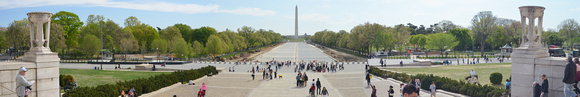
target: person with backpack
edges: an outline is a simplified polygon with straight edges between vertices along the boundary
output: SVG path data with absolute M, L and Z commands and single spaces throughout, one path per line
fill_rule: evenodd
M 369 73 L 367 71 L 365 79 L 367 80 L 367 85 L 370 86 L 370 81 L 371 77 Z
M 323 97 L 325 97 L 329 95 L 327 89 L 324 87 L 323 86 L 322 93 Z
M 205 93 L 205 92 L 200 89 L 198 93 L 198 97 L 204 97 Z
M 314 93 L 315 95 L 315 87 L 316 86 L 312 85 L 309 91 L 309 92 L 311 96 L 311 97 L 315 97 Z

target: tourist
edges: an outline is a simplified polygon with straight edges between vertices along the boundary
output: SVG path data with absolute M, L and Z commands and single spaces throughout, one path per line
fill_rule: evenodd
M 308 77 L 304 71 L 303 76 L 303 82 L 304 80 L 303 84 L 305 87 L 308 80 Z
M 327 89 L 324 87 L 323 86 L 322 93 L 323 97 L 325 97 L 329 95 Z
M 580 91 L 577 86 L 577 85 L 580 80 L 580 62 L 578 58 L 576 58 L 575 57 L 574 62 L 576 65 L 576 76 L 575 81 L 573 85 L 574 89 L 574 91 L 576 94 L 580 93 Z
M 277 78 L 276 74 L 277 76 L 277 70 L 275 71 L 273 76 L 275 77 L 273 78 Z
M 270 80 L 272 80 L 273 74 L 272 76 L 272 72 L 273 72 L 270 68 L 269 73 Z
M 388 97 L 394 97 L 394 92 L 392 84 L 390 87 L 389 85 L 389 88 L 387 92 L 388 92 Z
M 400 93 L 401 97 L 403 96 L 403 90 L 405 85 L 402 83 L 400 85 Z
M 252 80 L 256 79 L 255 78 L 255 73 L 253 71 L 251 75 L 252 76 Z
M 415 82 L 416 92 L 419 97 L 420 93 L 420 89 L 421 85 L 420 79 L 415 79 L 416 81 L 415 80 L 416 84 Z
M 537 84 L 535 80 L 533 83 L 533 97 L 541 97 L 541 88 L 542 88 L 538 83 Z
M 376 93 L 376 89 L 374 85 L 372 85 L 372 90 L 371 97 L 377 97 Z
M 315 79 L 311 79 L 313 80 L 311 83 L 312 86 L 316 86 L 316 82 Z M 317 89 L 319 89 L 318 87 Z
M 205 83 L 202 83 L 202 87 L 201 87 L 204 94 L 203 96 L 205 96 L 206 90 L 207 88 Z
M 301 80 L 301 73 L 299 72 L 296 77 L 297 82 L 296 85 L 297 87 L 300 86 Z
M 476 74 L 474 70 L 472 69 L 470 73 L 470 76 L 473 77 L 474 77 L 475 73 Z
M 316 86 L 312 85 L 309 91 L 309 92 L 311 96 L 311 97 L 315 97 L 314 93 L 315 95 L 315 87 Z
M 403 61 L 401 60 L 400 62 L 400 66 L 403 67 Z
M 263 74 L 263 80 L 265 80 L 266 74 L 264 70 L 261 70 Z
M 436 97 L 436 86 L 434 82 L 435 81 L 433 81 L 429 88 L 431 91 L 430 95 L 431 93 L 431 96 L 429 97 Z
M 204 97 L 205 93 L 205 92 L 200 89 L 198 93 L 198 97 Z
M 383 58 L 380 58 L 380 63 L 381 65 L 379 66 L 383 67 L 384 65 Z
M 317 78 L 316 85 L 317 89 L 317 93 L 320 94 L 322 94 L 320 92 L 321 84 L 319 78 Z
M 575 81 L 576 73 L 576 65 L 573 63 L 572 58 L 570 55 L 567 59 L 567 63 L 568 62 L 565 67 L 564 73 L 564 77 L 562 81 L 564 84 L 564 93 L 565 97 L 575 97 L 578 95 L 572 91 L 572 85 Z
M 506 79 L 506 89 L 509 90 L 510 90 L 510 85 L 511 83 L 509 79 Z
M 366 76 L 365 78 L 367 82 L 368 87 L 369 85 L 370 87 L 370 82 L 371 76 L 367 71 Z
M 30 88 L 31 85 L 35 83 L 34 79 L 33 81 L 27 81 L 25 77 L 24 76 L 26 75 L 27 69 L 24 67 L 20 67 L 19 72 L 16 77 L 16 86 L 17 86 L 16 88 L 17 96 L 21 97 L 25 97 L 29 96 L 26 94 L 28 94 L 28 90 L 32 90 Z
M 130 88 L 130 91 L 129 96 L 131 97 L 135 97 L 135 90 L 133 86 L 131 90 Z
M 121 97 L 125 97 L 125 91 L 123 90 L 121 90 L 121 96 L 120 94 Z M 27 94 L 26 96 L 22 96 L 24 97 L 28 97 Z
M 403 97 L 418 97 L 418 93 L 416 92 L 416 88 L 414 86 L 410 85 L 406 85 L 403 89 L 402 93 L 403 95 Z
M 543 81 L 541 85 L 543 86 L 541 92 L 542 92 L 540 97 L 548 97 L 548 92 L 549 94 L 548 90 L 549 92 L 549 84 L 545 74 L 544 75 L 543 73 L 542 78 Z

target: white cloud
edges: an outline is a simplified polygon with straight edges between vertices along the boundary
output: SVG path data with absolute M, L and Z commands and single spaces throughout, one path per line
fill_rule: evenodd
M 276 12 L 269 10 L 264 10 L 257 8 L 237 8 L 239 9 L 229 10 L 219 10 L 216 12 L 228 13 L 232 14 L 245 15 L 251 15 L 260 16 L 271 15 L 275 15 L 276 13 Z
M 219 9 L 219 5 L 213 5 L 185 4 L 181 4 L 155 1 L 138 3 L 134 2 L 125 2 L 106 0 L 0 0 L 0 9 L 8 9 L 30 7 L 53 6 L 68 6 L 91 7 L 101 7 L 120 8 L 127 9 L 144 10 L 151 11 L 174 12 L 190 14 L 202 13 L 217 12 L 221 12 L 234 14 L 245 15 L 253 15 L 257 16 L 272 15 L 276 12 L 268 10 L 264 10 L 257 8 L 240 8 L 233 10 L 223 10 Z
M 310 13 L 308 14 L 303 14 L 299 16 L 298 20 L 301 21 L 301 20 L 306 21 L 311 21 L 318 22 L 327 21 L 332 17 L 324 14 L 316 13 Z

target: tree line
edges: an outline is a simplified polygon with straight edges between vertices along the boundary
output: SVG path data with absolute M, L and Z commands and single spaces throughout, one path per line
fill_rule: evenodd
M 522 31 L 520 21 L 497 17 L 490 11 L 482 11 L 474 15 L 471 21 L 471 26 L 467 27 L 463 27 L 453 24 L 453 22 L 446 20 L 426 26 L 422 25 L 417 26 L 410 23 L 391 26 L 382 25 L 377 23 L 368 23 L 360 24 L 354 27 L 349 31 L 341 30 L 337 32 L 326 30 L 319 31 L 309 38 L 313 42 L 323 45 L 344 48 L 357 51 L 361 54 L 368 54 L 374 51 L 386 50 L 390 51 L 394 50 L 403 51 L 407 48 L 413 49 L 416 48 L 424 48 L 434 50 L 444 51 L 449 49 L 463 51 L 471 51 L 477 49 L 481 52 L 481 56 L 484 56 L 484 51 L 498 50 L 502 47 L 507 44 L 513 47 L 519 47 L 522 38 L 521 33 Z M 571 47 L 580 41 L 580 27 L 576 21 L 572 19 L 566 19 L 558 26 L 558 30 L 549 29 L 542 34 L 542 43 L 547 46 L 552 45 L 566 46 Z
M 61 11 L 53 15 L 51 21 L 50 46 L 51 50 L 65 56 L 82 55 L 83 57 L 92 58 L 99 55 L 100 51 L 106 52 L 107 51 L 120 54 L 135 53 L 150 53 L 171 54 L 178 58 L 190 58 L 201 55 L 214 54 L 218 55 L 232 52 L 246 50 L 279 42 L 283 40 L 282 36 L 272 30 L 258 29 L 246 26 L 237 29 L 237 31 L 227 30 L 219 32 L 213 28 L 206 26 L 198 28 L 193 28 L 185 24 L 177 24 L 163 28 L 157 27 L 155 28 L 145 23 L 142 23 L 137 17 L 131 16 L 125 19 L 123 27 L 111 20 L 101 15 L 89 15 L 87 19 L 83 22 L 72 12 Z M 22 20 L 16 20 L 10 24 L 8 28 L 0 28 L 0 49 L 13 48 L 19 50 L 26 50 L 30 48 L 29 37 L 29 25 L 26 18 Z

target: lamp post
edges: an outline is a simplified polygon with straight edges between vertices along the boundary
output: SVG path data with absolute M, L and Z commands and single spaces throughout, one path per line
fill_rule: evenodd
M 158 48 L 156 48 L 157 52 L 157 57 L 156 58 L 160 57 L 159 56 L 159 52 Z M 158 60 L 158 62 L 159 62 L 159 61 Z
M 99 50 L 101 54 L 101 61 L 102 61 L 100 65 L 101 65 L 101 68 L 99 69 L 103 70 L 102 66 L 102 62 L 104 62 L 104 56 L 103 58 L 104 53 L 101 51 L 104 46 L 103 43 L 102 32 L 101 28 L 102 28 L 100 24 L 99 23 L 99 27 L 101 42 L 101 46 Z

